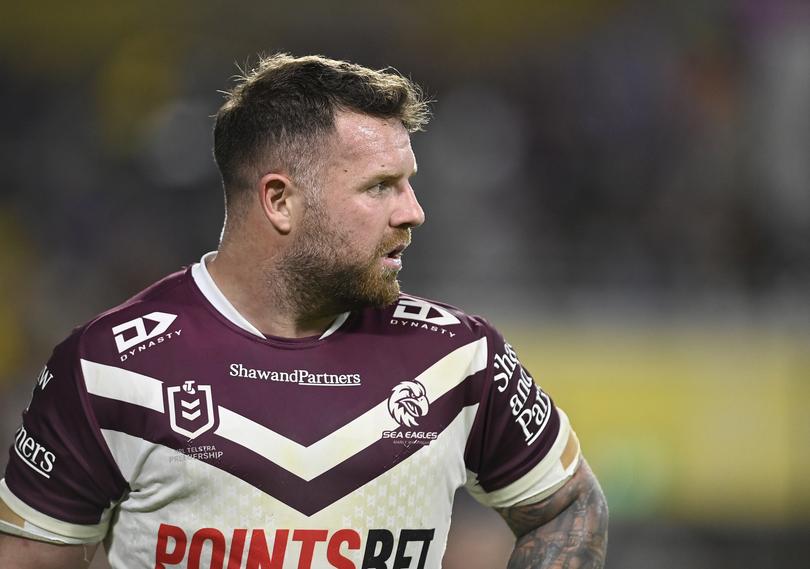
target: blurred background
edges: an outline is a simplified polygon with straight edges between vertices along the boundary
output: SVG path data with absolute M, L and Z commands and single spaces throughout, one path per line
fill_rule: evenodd
M 428 217 L 407 254 L 404 289 L 486 315 L 505 333 L 535 377 L 571 417 L 589 461 L 604 486 L 612 512 L 608 568 L 688 568 L 810 566 L 810 126 L 810 3 L 779 0 L 596 1 L 306 1 L 298 2 L 150 1 L 4 2 L 0 30 L 0 154 L 0 443 L 8 449 L 35 378 L 51 349 L 75 326 L 216 247 L 222 220 L 222 195 L 211 152 L 211 119 L 238 69 L 255 61 L 256 52 L 320 53 L 376 67 L 392 66 L 419 82 L 436 101 L 434 122 L 413 140 L 420 168 L 414 184 Z M 460 494 L 445 564 L 447 569 L 504 567 L 513 541 L 499 517 Z

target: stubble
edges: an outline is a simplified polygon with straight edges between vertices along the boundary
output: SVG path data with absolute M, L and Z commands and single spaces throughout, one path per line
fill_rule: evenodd
M 279 301 L 284 303 L 302 319 L 323 317 L 368 307 L 382 307 L 391 304 L 398 298 L 400 287 L 397 279 L 398 271 L 385 267 L 380 259 L 397 246 L 410 243 L 410 229 L 397 229 L 383 240 L 372 254 L 364 258 L 353 253 L 348 236 L 338 228 L 332 226 L 328 217 L 319 204 L 310 204 L 302 225 L 302 233 L 297 242 L 285 252 L 273 271 L 267 278 L 282 281 L 268 284 L 279 292 Z

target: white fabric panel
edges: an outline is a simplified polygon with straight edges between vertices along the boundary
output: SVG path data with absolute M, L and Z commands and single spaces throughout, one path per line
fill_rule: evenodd
M 154 566 L 156 535 L 161 522 L 183 527 L 189 542 L 195 531 L 203 527 L 216 528 L 226 537 L 228 549 L 234 528 L 258 529 L 266 533 L 269 544 L 276 529 L 333 528 L 350 528 L 358 531 L 364 541 L 368 529 L 379 528 L 415 528 L 436 528 L 425 564 L 426 569 L 440 567 L 446 543 L 454 493 L 465 481 L 463 449 L 478 410 L 476 405 L 464 409 L 436 439 L 381 475 L 311 516 L 304 515 L 275 498 L 211 464 L 186 457 L 174 450 L 116 431 L 102 430 L 122 471 L 132 476 L 130 483 L 133 490 L 121 506 L 112 529 L 113 539 L 107 544 L 111 566 L 115 569 Z M 289 541 L 282 569 L 297 569 L 300 544 Z M 325 556 L 325 543 L 315 545 L 312 567 L 331 567 Z M 359 568 L 363 550 L 342 551 Z M 199 567 L 210 566 L 210 549 L 204 548 Z M 177 567 L 187 566 L 188 558 L 188 543 L 183 560 Z M 250 546 L 245 543 L 245 557 Z
M 266 338 L 256 327 L 240 314 L 220 290 L 214 281 L 207 269 L 206 263 L 217 255 L 217 251 L 211 251 L 202 256 L 199 263 L 196 263 L 192 266 L 191 273 L 193 280 L 204 296 L 212 306 L 226 318 L 234 324 L 243 329 L 261 338 Z
M 140 406 L 164 413 L 163 382 L 151 377 L 104 364 L 81 359 L 81 365 L 87 391 L 91 394 Z
M 0 519 L 0 533 L 8 534 L 29 539 L 51 543 L 67 545 L 75 545 L 96 543 L 97 540 L 85 540 L 63 536 L 48 531 L 28 522 L 24 522 L 24 527 L 19 527 L 4 521 Z
M 15 513 L 26 521 L 25 526 L 17 529 L 30 534 L 34 539 L 43 538 L 47 541 L 58 541 L 62 543 L 95 543 L 101 541 L 107 533 L 110 515 L 110 510 L 105 511 L 101 523 L 93 525 L 82 525 L 65 522 L 40 513 L 15 496 L 10 490 L 3 479 L 0 483 L 0 499 Z M 10 530 L 16 527 L 9 524 L 2 524 Z M 7 533 L 16 533 L 12 530 Z

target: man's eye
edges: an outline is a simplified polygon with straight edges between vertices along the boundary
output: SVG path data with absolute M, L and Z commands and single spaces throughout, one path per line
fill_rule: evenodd
M 381 183 L 375 184 L 376 185 L 370 187 L 367 191 L 371 193 L 381 193 L 385 191 L 389 186 L 388 184 L 384 182 L 379 182 Z

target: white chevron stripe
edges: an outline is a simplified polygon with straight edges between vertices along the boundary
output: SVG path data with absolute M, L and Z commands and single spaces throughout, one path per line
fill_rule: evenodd
M 163 382 L 154 378 L 111 366 L 81 359 L 82 371 L 88 393 L 145 407 L 159 412 L 164 413 Z
M 358 453 L 380 439 L 382 431 L 395 429 L 399 426 L 387 411 L 387 397 L 372 409 L 307 448 L 252 420 L 226 408 L 218 406 L 219 426 L 213 433 L 251 450 L 302 478 L 309 481 Z M 82 359 L 81 364 L 88 393 L 141 406 L 164 413 L 163 382 L 150 377 L 111 366 Z M 456 349 L 436 362 L 415 379 L 425 386 L 427 399 L 432 403 L 470 376 L 484 369 L 487 361 L 487 343 L 485 337 Z
M 180 403 L 183 408 L 191 410 L 192 409 L 199 407 L 200 403 L 201 403 L 201 399 L 195 399 L 194 401 L 190 401 L 180 400 Z
M 255 452 L 307 481 L 311 480 L 348 459 L 380 439 L 382 431 L 396 429 L 398 425 L 387 411 L 387 399 L 378 405 L 322 439 L 307 447 L 299 444 L 268 428 L 223 407 L 219 407 L 219 426 L 214 433 Z M 474 374 L 486 367 L 487 346 L 485 337 L 457 349 L 434 364 L 416 378 L 425 386 L 428 399 L 431 403 Z

